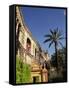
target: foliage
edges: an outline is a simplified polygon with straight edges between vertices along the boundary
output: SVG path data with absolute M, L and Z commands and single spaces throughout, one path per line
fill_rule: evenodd
M 52 68 L 49 70 L 49 82 L 60 82 L 64 81 L 62 70 L 62 67 L 61 69 L 57 71 L 58 70 L 54 67 L 50 67 Z
M 31 69 L 29 65 L 22 62 L 22 61 L 23 60 L 18 57 L 16 57 L 16 83 L 30 83 L 31 73 Z
M 45 39 L 46 38 L 44 42 L 44 43 L 49 42 L 50 42 L 49 47 L 51 47 L 51 45 L 56 43 L 57 46 L 58 44 L 62 45 L 60 41 L 62 39 L 64 39 L 62 36 L 61 32 L 57 29 L 59 28 L 57 28 L 53 30 L 50 29 L 50 34 L 45 35 Z
M 51 60 L 51 66 L 52 66 L 50 71 L 49 72 L 49 82 L 54 82 L 67 81 L 67 67 L 66 62 L 67 64 L 66 57 L 66 48 L 64 46 L 63 48 L 58 50 L 57 53 L 58 67 L 58 72 L 56 68 L 55 70 L 55 53 L 52 55 Z M 53 67 L 53 72 L 52 70 Z
M 58 44 L 62 45 L 63 46 L 61 42 L 59 41 L 65 38 L 62 37 L 62 36 L 61 32 L 57 29 L 59 28 L 57 28 L 53 30 L 50 29 L 50 34 L 45 35 L 45 39 L 44 43 L 49 42 L 50 42 L 49 47 L 50 48 L 52 44 L 54 44 L 55 50 L 55 62 L 56 68 L 58 66 L 57 59 L 57 48 Z
M 64 47 L 61 49 L 57 50 L 57 57 L 58 63 L 58 67 L 66 65 L 66 48 Z M 51 57 L 51 62 L 52 66 L 55 66 L 55 52 Z

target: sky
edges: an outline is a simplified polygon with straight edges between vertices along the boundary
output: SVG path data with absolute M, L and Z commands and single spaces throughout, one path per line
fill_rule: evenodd
M 21 11 L 23 15 L 24 19 L 25 22 L 27 26 L 32 33 L 32 35 L 39 43 L 42 48 L 42 49 L 46 51 L 46 49 L 51 56 L 55 51 L 54 50 L 54 46 L 52 45 L 49 49 L 49 43 L 43 43 L 45 39 L 44 35 L 47 34 L 49 34 L 51 32 L 48 30 L 53 29 L 54 29 L 58 27 L 58 29 L 62 32 L 63 36 L 63 37 L 67 37 L 65 36 L 66 28 L 66 14 L 65 9 L 61 9 L 57 8 L 59 9 L 51 8 L 46 8 L 48 7 L 44 8 L 38 8 L 40 7 L 37 8 L 33 7 L 29 7 L 23 6 L 25 7 L 21 7 Z M 65 39 L 61 41 L 64 47 L 66 44 Z M 60 44 L 59 47 L 60 48 L 61 48 Z

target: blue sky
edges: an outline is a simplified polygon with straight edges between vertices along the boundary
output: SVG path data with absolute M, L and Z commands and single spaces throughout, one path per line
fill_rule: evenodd
M 48 47 L 49 43 L 44 44 L 43 41 L 45 40 L 44 36 L 45 34 L 49 34 L 50 33 L 49 29 L 54 29 L 58 27 L 58 29 L 62 32 L 63 36 L 64 37 L 65 37 L 66 27 L 66 14 L 65 16 L 66 12 L 65 14 L 65 9 L 61 9 L 47 8 L 41 8 L 27 7 L 23 7 L 22 6 L 21 11 L 24 17 L 24 20 L 27 26 L 32 33 L 33 37 L 38 41 L 41 46 L 43 50 L 48 50 L 48 51 L 50 55 L 54 53 L 54 48 L 53 44 L 50 48 Z M 65 40 L 62 40 L 62 43 L 65 47 Z M 60 45 L 59 48 L 61 48 Z

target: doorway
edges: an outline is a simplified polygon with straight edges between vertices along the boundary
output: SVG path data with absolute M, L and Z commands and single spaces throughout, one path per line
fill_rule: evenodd
M 33 76 L 33 83 L 35 83 L 39 82 L 39 76 L 35 76 L 34 78 Z

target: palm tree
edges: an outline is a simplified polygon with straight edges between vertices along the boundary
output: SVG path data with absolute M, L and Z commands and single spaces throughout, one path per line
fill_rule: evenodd
M 52 44 L 54 44 L 55 50 L 55 57 L 56 67 L 58 67 L 57 56 L 57 48 L 58 44 L 62 45 L 63 46 L 61 42 L 59 41 L 65 38 L 62 37 L 62 33 L 57 29 L 59 28 L 57 28 L 53 30 L 50 29 L 50 34 L 45 35 L 45 39 L 46 38 L 44 42 L 44 43 L 49 42 L 50 42 L 49 47 L 50 48 Z

